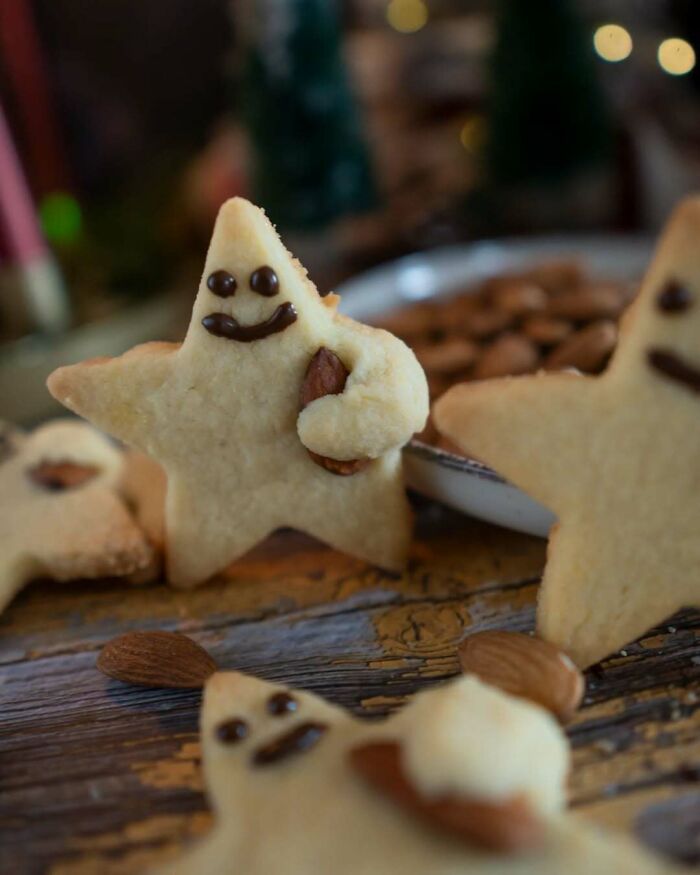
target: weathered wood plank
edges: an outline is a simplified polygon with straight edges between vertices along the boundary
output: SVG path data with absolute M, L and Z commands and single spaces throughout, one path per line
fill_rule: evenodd
M 0 871 L 14 873 L 127 873 L 176 852 L 183 842 L 207 829 L 209 821 L 199 773 L 198 693 L 135 690 L 103 677 L 93 669 L 96 655 L 105 640 L 126 629 L 159 628 L 184 630 L 209 649 L 221 665 L 311 689 L 364 715 L 379 715 L 399 706 L 411 693 L 457 673 L 456 645 L 467 632 L 490 628 L 532 629 L 538 577 L 545 559 L 543 542 L 480 524 L 431 505 L 423 505 L 411 566 L 401 579 L 390 577 L 292 532 L 281 532 L 233 568 L 226 579 L 187 593 L 156 584 L 127 590 L 117 583 L 36 584 L 23 593 L 0 620 Z M 694 812 L 700 804 L 700 615 L 687 611 L 590 674 L 587 701 L 570 731 L 575 750 L 571 797 L 581 815 L 637 829 L 645 839 L 692 859 Z

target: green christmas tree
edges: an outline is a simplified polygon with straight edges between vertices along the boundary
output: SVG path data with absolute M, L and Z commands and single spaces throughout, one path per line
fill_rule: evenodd
M 492 61 L 492 96 L 489 115 L 489 134 L 486 146 L 486 169 L 493 185 L 556 184 L 581 172 L 604 164 L 610 154 L 611 132 L 604 99 L 596 74 L 590 34 L 585 30 L 571 0 L 501 0 L 498 16 L 498 37 Z
M 238 0 L 237 7 L 243 56 L 241 75 L 242 112 L 252 138 L 254 163 L 253 172 L 254 197 L 280 226 L 296 229 L 319 227 L 342 215 L 373 206 L 375 190 L 357 109 L 350 89 L 341 52 L 340 30 L 335 1 L 327 0 Z

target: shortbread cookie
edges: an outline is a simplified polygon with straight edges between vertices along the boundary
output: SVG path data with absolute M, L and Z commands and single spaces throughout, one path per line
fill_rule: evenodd
M 488 464 L 551 509 L 560 520 L 550 534 L 548 559 L 539 596 L 538 630 L 542 637 L 565 649 L 582 668 L 610 654 L 684 606 L 700 606 L 700 444 L 696 437 L 700 428 L 700 197 L 687 199 L 677 208 L 662 238 L 639 295 L 623 321 L 619 345 L 607 370 L 599 378 L 566 373 L 497 380 L 454 387 L 435 404 L 433 417 L 439 431 L 463 450 Z
M 341 550 L 392 570 L 402 566 L 410 537 L 410 515 L 402 480 L 400 448 L 424 425 L 428 410 L 427 383 L 413 353 L 391 334 L 356 323 L 336 313 L 337 296 L 320 297 L 301 266 L 288 253 L 262 211 L 238 197 L 223 205 L 218 217 L 187 335 L 182 345 L 145 344 L 116 359 L 100 359 L 57 370 L 49 379 L 49 391 L 68 407 L 163 464 L 168 482 L 166 508 L 168 573 L 175 585 L 190 586 L 210 578 L 277 528 L 288 525 L 311 534 Z M 318 397 L 302 409 L 301 391 L 309 366 L 321 348 L 337 357 L 349 374 L 342 393 Z M 371 460 L 346 477 L 317 463 L 308 452 L 336 461 Z
M 20 439 L 15 450 L 0 465 L 0 612 L 27 582 L 37 577 L 48 577 L 62 581 L 81 578 L 124 577 L 137 582 L 154 575 L 158 567 L 153 550 L 119 498 L 116 491 L 123 465 L 122 453 L 86 423 L 65 420 L 53 422 Z
M 122 477 L 120 483 L 120 491 L 128 502 L 139 525 L 150 541 L 159 551 L 163 551 L 165 543 L 165 506 L 167 483 L 165 472 L 159 464 L 142 452 L 135 450 L 126 450 Z
M 402 712 L 381 723 L 364 723 L 311 694 L 289 690 L 239 673 L 213 673 L 206 685 L 201 722 L 204 773 L 216 819 L 210 834 L 183 857 L 157 870 L 165 875 L 223 875 L 232 871 L 255 875 L 378 875 L 383 872 L 410 875 L 649 875 L 675 871 L 625 839 L 603 835 L 565 815 L 564 807 L 569 748 L 555 720 L 544 710 L 467 677 L 419 695 Z

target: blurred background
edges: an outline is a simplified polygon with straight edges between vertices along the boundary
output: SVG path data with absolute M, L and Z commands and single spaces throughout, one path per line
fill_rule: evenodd
M 181 337 L 216 212 L 223 199 L 240 193 L 262 205 L 324 290 L 370 266 L 409 252 L 484 238 L 568 232 L 654 232 L 679 196 L 700 186 L 700 114 L 695 47 L 700 46 L 700 4 L 693 0 L 250 0 L 1 0 L 0 5 L 0 416 L 31 422 L 51 409 L 42 382 L 55 365 L 97 354 L 115 353 L 145 339 Z

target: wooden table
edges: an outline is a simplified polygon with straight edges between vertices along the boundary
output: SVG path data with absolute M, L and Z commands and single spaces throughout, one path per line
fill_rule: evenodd
M 15 875 L 43 872 L 110 875 L 137 871 L 178 851 L 183 842 L 206 831 L 211 823 L 199 776 L 198 692 L 141 690 L 108 680 L 95 670 L 95 657 L 105 641 L 124 630 L 156 628 L 185 631 L 209 649 L 221 665 L 312 690 L 371 718 L 399 707 L 412 692 L 458 673 L 456 645 L 468 633 L 484 629 L 530 630 L 546 545 L 542 541 L 482 524 L 422 502 L 409 571 L 399 580 L 292 532 L 280 532 L 234 567 L 226 579 L 185 593 L 157 584 L 129 589 L 117 583 L 35 584 L 19 596 L 0 620 L 0 872 Z M 586 703 L 570 730 L 575 755 L 570 798 L 581 816 L 635 830 L 644 840 L 691 862 L 700 862 L 700 613 L 687 611 L 589 673 Z

